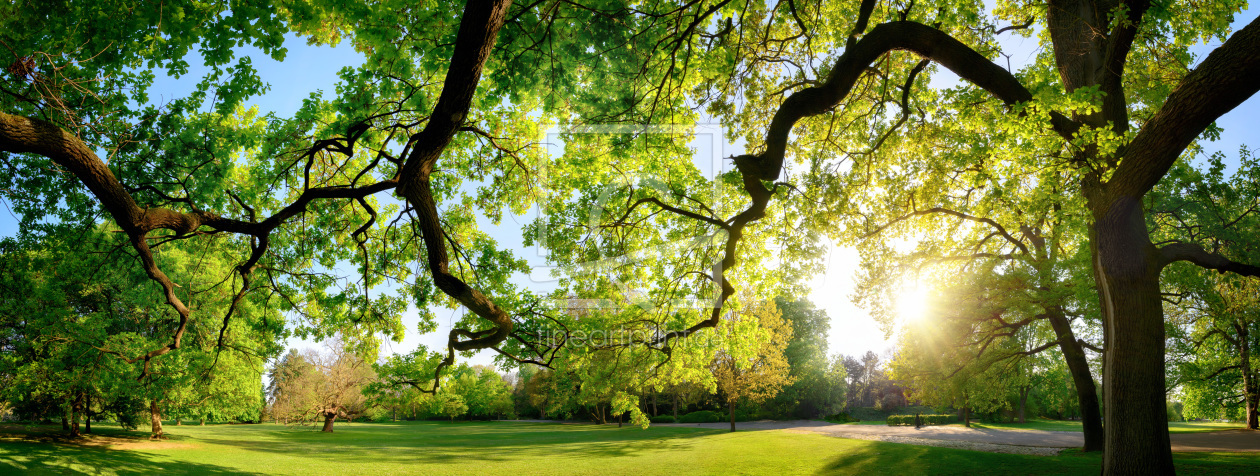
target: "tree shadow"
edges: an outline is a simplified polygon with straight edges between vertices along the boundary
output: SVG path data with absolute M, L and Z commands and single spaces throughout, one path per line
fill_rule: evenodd
M 607 458 L 688 447 L 690 439 L 716 434 L 721 431 L 689 428 L 653 428 L 646 431 L 630 425 L 619 429 L 614 425 L 558 425 L 498 422 L 409 422 L 405 424 L 382 424 L 356 425 L 339 428 L 331 434 L 303 429 L 266 430 L 275 438 L 269 440 L 204 437 L 198 439 L 208 444 L 231 446 L 250 451 L 286 453 L 301 452 L 307 457 L 335 461 L 350 458 L 370 458 L 376 461 L 394 461 L 415 464 L 441 464 L 458 460 L 495 462 L 552 456 L 562 453 L 570 456 Z M 320 445 L 325 451 L 310 452 L 311 445 Z
M 171 474 L 247 475 L 261 473 L 251 473 L 214 465 L 174 461 L 153 461 L 154 455 L 134 451 L 110 449 L 73 444 L 4 439 L 0 441 L 0 474 L 100 474 L 105 470 L 119 475 Z

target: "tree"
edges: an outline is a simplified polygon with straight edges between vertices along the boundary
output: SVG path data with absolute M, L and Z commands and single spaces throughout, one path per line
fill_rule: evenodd
M 830 328 L 830 320 L 825 311 L 816 308 L 807 300 L 791 301 L 780 296 L 775 302 L 784 319 L 791 323 L 792 337 L 784 352 L 793 382 L 766 404 L 782 417 L 813 419 L 833 414 L 843 409 L 845 402 L 845 376 L 843 366 L 833 366 L 828 357 L 827 335 Z
M 129 241 L 144 271 L 180 322 L 166 344 L 128 355 L 127 360 L 142 367 L 184 344 L 185 323 L 199 320 L 157 261 L 147 238 L 165 229 L 174 239 L 204 240 L 207 232 L 241 235 L 236 297 L 255 293 L 254 285 L 313 271 L 311 263 L 345 260 L 361 266 L 354 285 L 325 294 L 335 279 L 290 280 L 325 309 L 311 315 L 315 328 L 337 329 L 368 339 L 379 331 L 398 336 L 402 305 L 393 295 L 372 296 L 366 290 L 411 268 L 412 259 L 425 265 L 427 276 L 411 279 L 415 301 L 443 300 L 470 310 L 451 336 L 437 372 L 452 367 L 456 352 L 482 349 L 500 350 L 508 360 L 545 362 L 554 347 L 532 345 L 541 327 L 564 327 L 533 312 L 529 293 L 515 291 L 506 278 L 523 266 L 476 231 L 473 204 L 496 221 L 504 212 L 528 208 L 534 184 L 521 129 L 537 122 L 539 109 L 550 119 L 637 125 L 674 120 L 694 122 L 699 109 L 733 126 L 755 151 L 735 158 L 735 169 L 717 181 L 735 186 L 740 205 L 695 204 L 694 187 L 622 189 L 626 204 L 602 232 L 613 238 L 570 248 L 612 243 L 648 214 L 714 236 L 712 252 L 692 254 L 652 278 L 654 298 L 669 302 L 680 287 L 658 286 L 694 277 L 679 295 L 715 296 L 707 308 L 651 314 L 653 326 L 665 330 L 635 343 L 661 362 L 673 341 L 713 330 L 747 270 L 736 267 L 761 258 L 767 234 L 758 228 L 781 217 L 789 226 L 800 222 L 777 206 L 796 187 L 779 181 L 792 165 L 811 162 L 822 167 L 802 172 L 822 182 L 848 146 L 879 145 L 854 169 L 892 170 L 881 161 L 930 159 L 907 147 L 920 123 L 952 128 L 961 145 L 997 144 L 998 148 L 961 147 L 972 165 L 1013 155 L 1081 172 L 1074 195 L 1087 202 L 1091 251 L 1105 331 L 1106 472 L 1172 472 L 1165 421 L 1160 271 L 1176 260 L 1254 276 L 1255 269 L 1186 243 L 1151 244 L 1141 205 L 1143 197 L 1214 120 L 1260 89 L 1252 79 L 1260 69 L 1260 23 L 1226 36 L 1228 20 L 1239 4 L 1147 1 L 1051 1 L 1049 4 L 1000 3 L 997 14 L 1005 22 L 1031 19 L 1045 31 L 1045 55 L 1014 74 L 991 61 L 998 21 L 982 17 L 980 2 L 904 3 L 877 9 L 875 0 L 803 6 L 793 2 L 655 3 L 642 7 L 472 0 L 463 7 L 386 1 L 364 5 L 175 3 L 141 11 L 111 1 L 40 8 L 4 7 L 3 39 L 15 58 L 6 69 L 0 102 L 0 147 L 25 192 L 14 200 L 31 229 L 50 208 L 69 211 L 66 219 L 91 220 L 99 202 Z M 246 60 L 230 66 L 233 44 L 250 44 L 277 58 L 286 31 L 309 35 L 317 43 L 346 38 L 366 53 L 365 66 L 349 71 L 332 101 L 314 97 L 293 118 L 255 121 L 235 107 L 263 88 Z M 939 98 L 921 89 L 899 103 L 923 106 L 915 121 L 881 122 L 888 115 L 870 113 L 892 99 L 893 89 L 879 86 L 910 77 L 919 61 L 910 53 L 949 68 L 970 85 Z M 200 41 L 210 71 L 191 96 L 164 109 L 142 105 L 153 69 L 182 73 L 188 68 L 184 57 Z M 377 218 L 376 193 L 394 191 L 405 200 L 406 226 L 392 227 Z M 1224 43 L 1192 70 L 1183 62 L 1186 44 L 1214 36 Z M 572 173 L 555 196 L 583 196 L 574 185 L 609 175 Z M 670 169 L 633 156 L 617 165 L 650 173 Z M 92 194 L 49 177 L 52 163 L 67 171 Z M 91 19 L 116 18 L 110 29 L 73 28 Z M 480 181 L 479 193 L 461 198 L 455 182 Z M 396 246 L 370 254 L 365 242 L 380 239 Z M 888 141 L 869 141 L 872 130 L 899 131 Z M 235 162 L 215 158 L 247 154 L 238 176 Z M 447 214 L 439 204 L 469 203 Z M 639 322 L 645 316 L 625 313 L 625 322 Z M 108 167 L 95 150 L 112 152 Z M 168 39 L 155 25 L 181 34 Z M 649 239 L 630 239 L 628 252 Z
M 1186 289 L 1173 321 L 1183 333 L 1174 334 L 1180 341 L 1173 345 L 1184 357 L 1174 362 L 1186 414 L 1192 417 L 1212 419 L 1226 417 L 1243 421 L 1249 429 L 1258 429 L 1258 405 L 1260 401 L 1260 370 L 1255 363 L 1260 356 L 1257 344 L 1260 322 L 1257 306 L 1260 302 L 1260 287 L 1257 283 L 1225 277 L 1207 277 L 1198 289 Z
M 1169 389 L 1180 385 L 1188 414 L 1212 418 L 1226 414 L 1238 415 L 1253 430 L 1260 424 L 1257 409 L 1260 404 L 1260 375 L 1254 363 L 1260 337 L 1260 315 L 1256 315 L 1257 283 L 1253 280 L 1215 273 L 1196 267 L 1180 266 L 1172 269 L 1164 287 L 1166 306 L 1171 312 L 1169 336 L 1172 340 Z M 1255 214 L 1258 208 L 1260 167 L 1250 149 L 1243 147 L 1239 152 L 1239 165 L 1233 176 L 1225 178 L 1221 152 L 1209 157 L 1203 170 L 1181 164 L 1173 169 L 1168 179 L 1151 194 L 1149 225 L 1153 235 L 1167 242 L 1195 245 L 1238 261 L 1254 262 L 1260 255 L 1260 243 L 1254 234 L 1260 223 Z
M 716 355 L 711 366 L 718 388 L 728 408 L 731 430 L 735 431 L 735 406 L 742 400 L 760 403 L 774 397 L 786 386 L 792 384 L 795 379 L 790 374 L 791 368 L 784 353 L 792 338 L 792 322 L 784 319 L 774 300 L 747 304 L 741 315 L 727 319 L 719 330 L 725 332 L 728 339 L 722 350 Z M 768 334 L 768 338 L 761 342 L 753 341 L 751 345 L 741 337 L 758 333 Z
M 323 420 L 322 432 L 332 432 L 336 418 L 352 419 L 368 410 L 370 402 L 363 390 L 377 378 L 371 365 L 349 350 L 339 341 L 334 340 L 326 345 L 325 352 L 310 350 L 298 356 L 293 350 L 273 366 L 272 373 L 283 378 L 271 389 L 273 418 L 302 421 Z

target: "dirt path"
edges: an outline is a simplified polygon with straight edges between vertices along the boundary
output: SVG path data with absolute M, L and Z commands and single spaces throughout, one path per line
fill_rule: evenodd
M 954 425 L 925 427 L 918 429 L 911 427 L 893 427 L 881 425 L 840 425 L 817 421 L 766 421 L 737 423 L 737 430 L 786 430 L 810 432 L 839 437 L 915 443 L 910 440 L 939 440 L 1001 446 L 1049 448 L 1071 448 L 1084 446 L 1082 433 L 1065 431 L 979 429 Z M 1260 432 L 1244 430 L 1227 430 L 1199 433 L 1176 433 L 1171 435 L 1172 451 L 1187 452 L 1260 452 Z M 664 426 L 673 426 L 728 429 L 730 423 L 706 423 L 702 424 L 660 424 Z

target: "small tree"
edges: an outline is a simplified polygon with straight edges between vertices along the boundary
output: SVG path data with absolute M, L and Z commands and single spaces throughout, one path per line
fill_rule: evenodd
M 718 352 L 710 367 L 728 408 L 732 433 L 736 430 L 734 410 L 736 404 L 743 399 L 759 403 L 775 396 L 786 386 L 793 382 L 785 351 L 792 337 L 791 323 L 782 317 L 774 301 L 765 301 L 752 304 L 750 308 L 723 322 L 720 330 L 728 339 L 723 349 Z

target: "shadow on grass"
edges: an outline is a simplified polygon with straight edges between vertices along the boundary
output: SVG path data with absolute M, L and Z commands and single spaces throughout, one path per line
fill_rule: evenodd
M 340 461 L 349 458 L 371 458 L 378 461 L 393 461 L 424 464 L 440 464 L 453 461 L 509 461 L 560 455 L 584 458 L 611 458 L 691 447 L 694 438 L 721 433 L 722 431 L 690 428 L 652 428 L 646 431 L 629 425 L 619 429 L 614 425 L 555 425 L 531 423 L 489 422 L 417 422 L 401 424 L 346 425 L 329 434 L 307 429 L 273 429 L 268 431 L 274 438 L 270 441 L 205 436 L 197 439 L 209 444 L 231 446 L 250 451 L 284 453 L 304 453 L 306 457 Z M 313 444 L 321 448 L 320 452 L 309 452 Z
M 1100 460 L 1098 454 L 1087 454 L 1068 457 L 1055 457 L 1001 454 L 945 448 L 929 447 L 893 443 L 878 442 L 860 447 L 835 458 L 819 473 L 828 474 L 885 474 L 998 475 L 1019 474 L 1023 475 L 1044 474 L 1097 474 Z
M 160 474 L 187 474 L 238 475 L 255 474 L 212 465 L 173 461 L 154 461 L 153 455 L 132 451 L 80 446 L 81 445 L 30 441 L 0 440 L 0 474 L 100 474 L 104 472 L 123 475 Z

